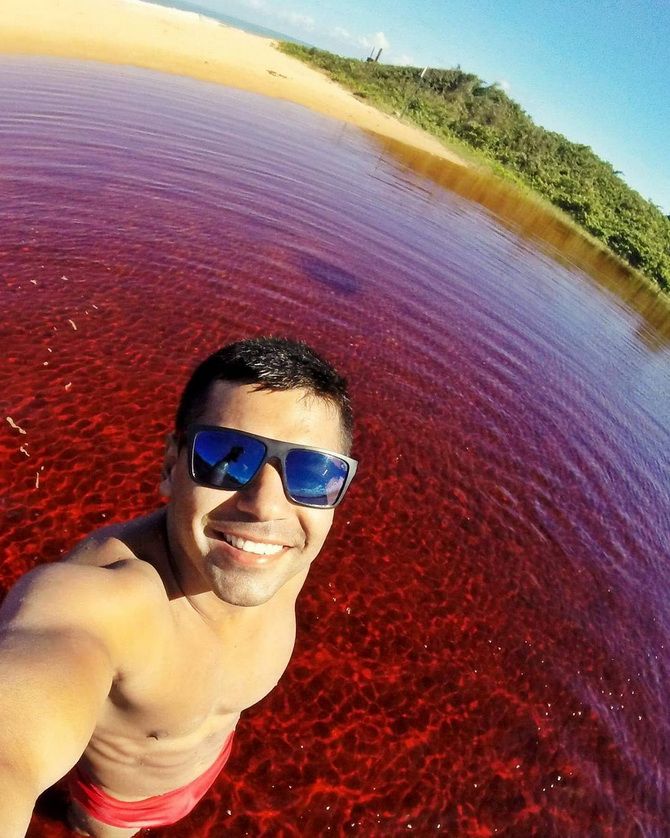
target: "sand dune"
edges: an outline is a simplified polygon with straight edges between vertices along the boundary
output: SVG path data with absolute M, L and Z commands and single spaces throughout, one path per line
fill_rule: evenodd
M 278 51 L 271 40 L 226 26 L 196 13 L 179 11 L 134 0 L 0 0 L 0 53 L 45 55 L 86 59 L 138 66 L 214 82 L 294 102 L 326 115 L 401 141 L 455 162 L 464 162 L 433 137 L 363 103 L 319 72 Z

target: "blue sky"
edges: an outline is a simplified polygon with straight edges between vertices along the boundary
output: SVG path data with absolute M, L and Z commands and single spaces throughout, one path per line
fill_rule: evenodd
M 626 182 L 670 215 L 670 0 L 498 0 L 290 0 L 195 0 L 201 5 L 284 33 L 340 54 L 366 58 L 374 46 L 383 47 L 381 61 L 450 68 L 457 65 L 489 82 L 498 81 L 538 124 L 589 146 L 622 173 Z

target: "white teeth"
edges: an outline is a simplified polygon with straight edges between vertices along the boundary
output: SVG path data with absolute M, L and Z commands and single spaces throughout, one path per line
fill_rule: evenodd
M 235 536 L 222 533 L 222 536 L 225 541 L 238 549 L 248 552 L 261 555 L 272 555 L 278 553 L 283 549 L 283 545 L 270 544 L 264 543 L 258 543 Z

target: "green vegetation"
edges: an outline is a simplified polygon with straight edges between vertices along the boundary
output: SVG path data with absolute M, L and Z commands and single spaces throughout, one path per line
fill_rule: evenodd
M 440 70 L 430 69 L 422 80 L 418 68 L 393 66 L 344 58 L 327 52 L 290 43 L 281 43 L 282 50 L 323 70 L 334 80 L 349 89 L 359 98 L 386 112 L 401 115 L 448 144 L 465 144 L 500 171 L 531 188 L 572 217 L 581 227 L 666 292 L 670 292 L 670 218 L 628 186 L 610 164 L 598 158 L 588 146 L 572 143 L 563 136 L 537 126 L 518 104 L 496 85 L 486 85 L 477 76 L 454 69 Z

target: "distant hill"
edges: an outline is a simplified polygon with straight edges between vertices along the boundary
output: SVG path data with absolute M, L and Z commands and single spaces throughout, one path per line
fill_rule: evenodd
M 327 72 L 331 78 L 349 89 L 357 96 L 389 113 L 401 114 L 448 144 L 456 140 L 475 150 L 501 172 L 534 190 L 571 216 L 578 224 L 666 292 L 670 292 L 670 217 L 627 185 L 609 163 L 602 160 L 587 146 L 573 143 L 560 134 L 548 131 L 535 124 L 525 111 L 497 85 L 487 85 L 475 75 L 456 69 L 430 69 L 422 80 L 419 68 L 394 66 L 345 58 L 311 47 L 282 42 L 280 47 L 285 53 L 303 60 Z

